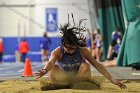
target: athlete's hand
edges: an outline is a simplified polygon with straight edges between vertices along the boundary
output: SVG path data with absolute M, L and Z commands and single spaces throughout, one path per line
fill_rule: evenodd
M 116 85 L 120 87 L 121 89 L 125 89 L 126 87 L 127 86 L 123 83 L 115 79 L 111 79 L 113 80 L 111 82 Z
M 42 70 L 44 69 L 40 70 L 36 73 L 35 74 L 36 79 L 38 79 L 45 75 L 47 73 L 46 70 Z

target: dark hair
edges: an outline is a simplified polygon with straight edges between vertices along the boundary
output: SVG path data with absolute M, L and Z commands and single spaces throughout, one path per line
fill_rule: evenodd
M 74 22 L 74 25 L 75 26 L 70 26 L 69 22 L 66 24 L 62 26 L 61 24 L 60 27 L 60 32 L 62 35 L 61 44 L 66 47 L 68 46 L 66 45 L 74 46 L 78 47 L 76 48 L 81 47 L 85 47 L 86 45 L 86 39 L 82 32 L 84 32 L 88 30 L 84 27 L 82 26 L 81 28 L 81 23 L 86 19 L 82 19 L 79 21 L 79 25 L 77 26 L 76 27 Z M 74 19 L 72 20 L 74 21 Z
M 47 37 L 47 32 L 44 32 L 43 35 L 43 37 Z
M 121 27 L 117 27 L 116 26 L 115 31 L 121 31 Z

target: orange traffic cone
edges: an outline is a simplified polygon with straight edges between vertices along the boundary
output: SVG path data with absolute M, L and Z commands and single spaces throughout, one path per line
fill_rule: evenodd
M 32 70 L 30 62 L 30 59 L 28 58 L 27 57 L 24 65 L 24 71 L 22 75 L 23 77 L 34 76 L 32 74 Z

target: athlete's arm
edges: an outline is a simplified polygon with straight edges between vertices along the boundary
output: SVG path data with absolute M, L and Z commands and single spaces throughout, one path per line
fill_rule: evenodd
M 121 88 L 126 88 L 126 85 L 117 80 L 112 77 L 110 73 L 106 70 L 104 66 L 96 61 L 91 55 L 87 48 L 81 48 L 81 52 L 83 56 L 87 59 L 87 61 L 93 65 L 97 70 L 109 80 L 114 84 L 120 87 Z
M 60 54 L 59 51 L 60 53 L 59 48 L 57 48 L 51 52 L 51 54 L 50 58 L 48 62 L 43 68 L 43 69 L 40 70 L 36 73 L 35 74 L 36 79 L 38 79 L 43 76 L 49 71 L 52 69 L 55 63 L 58 58 L 58 54 Z
M 84 56 L 88 62 L 92 64 L 96 69 L 108 79 L 111 81 L 113 78 L 110 74 L 105 68 L 102 64 L 100 64 L 92 57 L 90 53 L 87 49 L 88 48 L 81 48 L 82 51 L 81 51 Z

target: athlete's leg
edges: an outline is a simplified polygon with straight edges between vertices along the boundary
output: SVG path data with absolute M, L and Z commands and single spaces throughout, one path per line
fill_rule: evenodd
M 81 64 L 77 75 L 76 77 L 74 73 L 72 74 L 73 73 L 68 73 L 67 71 L 67 73 L 61 69 L 60 68 L 58 65 L 56 65 L 48 72 L 50 80 L 52 81 L 65 82 L 69 81 L 70 79 L 74 79 L 75 77 L 75 80 L 77 76 L 78 79 L 87 80 L 89 80 L 91 78 L 91 74 L 90 67 L 88 63 L 85 62 Z
M 112 44 L 111 46 L 110 44 L 107 55 L 107 59 L 110 59 L 111 53 L 112 55 L 113 48 Z
M 115 59 L 113 60 L 107 61 L 103 63 L 103 66 L 107 67 L 116 66 L 116 60 Z
M 48 50 L 45 50 L 45 61 L 48 61 Z
M 99 47 L 95 48 L 96 53 L 95 51 L 96 55 L 96 61 L 99 62 L 101 58 L 101 52 L 100 47 Z
M 78 78 L 80 78 L 86 80 L 91 78 L 91 74 L 90 65 L 87 63 L 85 62 L 81 64 L 78 72 Z
M 42 57 L 41 57 L 43 65 L 45 62 L 45 51 L 46 50 L 42 49 L 41 50 Z
M 67 74 L 61 69 L 60 68 L 58 65 L 54 65 L 54 67 L 48 72 L 49 78 L 51 81 L 58 82 L 66 82 L 68 77 L 67 78 Z
M 96 58 L 96 53 L 95 48 L 92 48 L 91 51 L 92 56 L 95 58 Z

